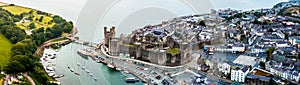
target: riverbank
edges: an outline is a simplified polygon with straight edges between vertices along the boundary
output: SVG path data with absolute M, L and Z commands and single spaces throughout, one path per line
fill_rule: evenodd
M 78 32 L 77 28 L 74 27 L 72 30 L 72 33 L 65 36 L 63 36 L 49 40 L 45 42 L 40 46 L 38 47 L 35 53 L 37 55 L 41 57 L 43 54 L 45 48 L 55 44 L 59 45 L 63 45 L 71 43 L 72 41 L 68 39 L 66 40 L 63 38 L 67 37 L 71 37 L 75 36 Z
M 179 72 L 180 68 L 182 68 L 186 65 L 172 67 L 166 66 L 162 66 L 154 64 L 151 63 L 138 60 L 129 58 L 126 58 L 122 56 L 111 56 L 104 50 L 106 49 L 104 45 L 100 44 L 100 47 L 97 52 L 98 52 L 102 55 L 100 56 L 104 56 L 105 62 L 103 62 L 107 64 L 108 65 L 112 65 L 115 67 L 113 68 L 118 68 L 122 70 L 122 71 L 126 73 L 126 72 L 131 74 L 138 78 L 145 83 L 152 84 L 154 83 L 152 82 L 162 82 L 162 79 L 167 79 L 165 80 L 169 81 L 174 79 L 171 79 L 169 73 L 167 74 L 163 71 L 160 69 L 171 70 L 173 71 L 178 70 Z M 162 76 L 162 78 L 160 79 L 156 79 L 157 76 Z

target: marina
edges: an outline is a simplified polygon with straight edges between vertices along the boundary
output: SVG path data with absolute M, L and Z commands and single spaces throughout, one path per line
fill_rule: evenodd
M 93 58 L 91 59 L 87 59 L 83 57 L 77 53 L 77 49 L 82 49 L 85 47 L 80 44 L 74 43 L 70 43 L 72 44 L 68 45 L 58 50 L 61 51 L 69 51 L 67 50 L 73 49 L 73 51 L 68 54 L 61 54 L 52 49 L 49 49 L 49 51 L 52 50 L 51 52 L 45 51 L 45 53 L 49 53 L 56 52 L 56 56 L 58 56 L 54 59 L 48 60 L 48 58 L 50 59 L 51 57 L 46 58 L 48 63 L 50 61 L 52 64 L 48 66 L 54 66 L 52 67 L 56 70 L 50 72 L 50 73 L 54 73 L 58 75 L 56 75 L 50 74 L 56 79 L 63 84 L 66 83 L 75 85 L 79 85 L 75 82 L 81 82 L 80 84 L 81 85 L 94 85 L 97 83 L 102 83 L 107 85 L 112 84 L 119 84 L 121 83 L 122 85 L 126 84 L 125 80 L 123 79 L 126 77 L 134 77 L 133 75 L 122 72 L 120 72 L 107 66 L 109 61 L 100 55 L 94 57 L 88 56 L 88 58 Z M 123 81 L 121 82 L 117 82 L 109 80 L 103 79 L 107 77 L 109 77 L 114 79 L 118 81 Z M 130 84 L 137 85 L 143 85 L 142 81 Z M 83 82 L 79 81 L 81 80 L 90 81 L 86 79 L 90 79 L 93 81 L 89 82 Z M 72 82 L 68 82 L 64 79 L 72 80 Z M 66 59 L 70 61 L 63 61 L 63 59 Z M 94 50 L 86 50 L 91 52 Z M 62 56 L 70 56 L 68 57 L 60 57 Z M 65 73 L 62 77 L 61 73 Z M 103 72 L 107 73 L 109 74 L 103 74 Z M 123 76 L 121 77 L 117 77 L 121 75 Z M 45 63 L 46 61 L 42 61 Z M 102 71 L 98 70 L 102 69 Z M 51 65 L 54 64 L 55 62 L 55 65 Z M 101 79 L 101 81 L 98 80 Z M 56 69 L 59 68 L 61 69 Z M 113 75 L 115 76 L 110 76 Z

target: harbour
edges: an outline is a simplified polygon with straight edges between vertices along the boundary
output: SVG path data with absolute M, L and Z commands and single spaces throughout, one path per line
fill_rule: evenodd
M 52 49 L 46 49 L 45 53 L 56 53 L 57 57 L 56 58 L 51 60 L 51 64 L 55 65 L 53 73 L 60 75 L 61 73 L 65 73 L 63 77 L 55 78 L 57 80 L 62 84 L 83 85 L 97 85 L 101 83 L 101 84 L 110 85 L 120 85 L 118 84 L 124 85 L 128 85 L 126 84 L 133 85 L 143 85 L 143 83 L 142 82 L 128 83 L 125 82 L 125 78 L 130 77 L 135 77 L 135 76 L 128 73 L 122 72 L 119 71 L 114 68 L 110 68 L 106 66 L 107 62 L 103 59 L 105 58 L 100 56 L 98 57 L 93 57 L 89 56 L 87 57 L 92 59 L 86 59 L 81 56 L 77 53 L 77 49 L 89 48 L 84 46 L 81 44 L 75 43 L 71 43 L 61 48 L 56 51 Z M 67 52 L 70 54 L 63 54 L 60 52 Z M 73 72 L 70 72 L 72 68 Z M 84 81 L 90 81 L 88 82 L 82 82 Z M 43 65 L 46 66 L 48 65 Z M 52 76 L 55 77 L 57 76 Z

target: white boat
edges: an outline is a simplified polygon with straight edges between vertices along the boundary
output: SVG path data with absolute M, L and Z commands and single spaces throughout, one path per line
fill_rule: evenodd
M 120 68 L 116 68 L 116 70 L 120 71 L 122 69 Z
M 94 78 L 95 81 L 97 81 L 97 78 Z
M 110 64 L 107 64 L 108 67 L 113 68 L 114 68 L 114 66 Z
M 80 63 L 77 63 L 78 66 L 80 66 Z
M 50 73 L 47 75 L 51 76 L 51 77 L 55 75 L 55 73 Z
M 83 67 L 82 65 L 82 69 L 85 69 L 84 65 Z
M 74 72 L 74 70 L 72 69 L 69 70 L 72 72 Z
M 79 75 L 80 75 L 79 72 L 74 72 L 74 74 Z
M 91 73 L 88 74 L 91 76 L 93 76 L 93 74 Z
M 89 73 L 90 71 L 86 69 L 86 72 Z
M 125 71 L 123 72 L 128 74 L 129 72 L 130 71 Z
M 130 83 L 134 83 L 140 81 L 138 79 L 134 78 L 127 78 L 126 77 L 125 82 Z

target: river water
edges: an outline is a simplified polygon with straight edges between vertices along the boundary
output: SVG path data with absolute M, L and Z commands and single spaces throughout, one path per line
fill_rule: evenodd
M 75 0 L 9 0 L 1 0 L 1 2 L 12 3 L 23 6 L 32 8 L 59 15 L 68 20 L 72 21 L 78 29 L 79 33 L 80 40 L 84 40 L 99 43 L 103 40 L 103 27 L 106 26 L 110 27 L 112 26 L 116 26 L 117 35 L 124 33 L 130 33 L 133 29 L 140 28 L 146 25 L 153 24 L 157 24 L 168 19 L 180 16 L 193 14 L 198 13 L 208 13 L 215 5 L 217 9 L 220 4 L 224 8 L 231 6 L 235 3 L 240 4 L 234 0 L 223 0 L 228 3 L 222 3 L 222 1 L 216 2 L 216 0 L 210 0 L 214 2 L 210 2 L 209 0 Z M 61 48 L 58 55 L 56 59 L 56 73 L 61 73 L 65 74 L 65 77 L 57 79 L 65 85 L 127 85 L 124 81 L 125 78 L 132 75 L 127 74 L 111 69 L 100 63 L 97 63 L 90 59 L 87 60 L 77 55 L 76 50 L 80 48 L 85 48 L 84 46 L 72 43 Z M 93 73 L 92 77 L 84 70 L 75 64 L 78 63 L 83 64 L 89 71 Z M 80 76 L 77 76 L 68 69 L 67 66 L 68 65 L 76 71 L 80 73 Z M 139 82 L 135 85 L 142 85 L 143 83 Z M 268 3 L 259 3 L 263 6 Z M 97 81 L 93 80 L 97 77 Z M 252 7 L 250 6 L 245 8 Z M 252 0 L 245 0 L 250 1 Z

